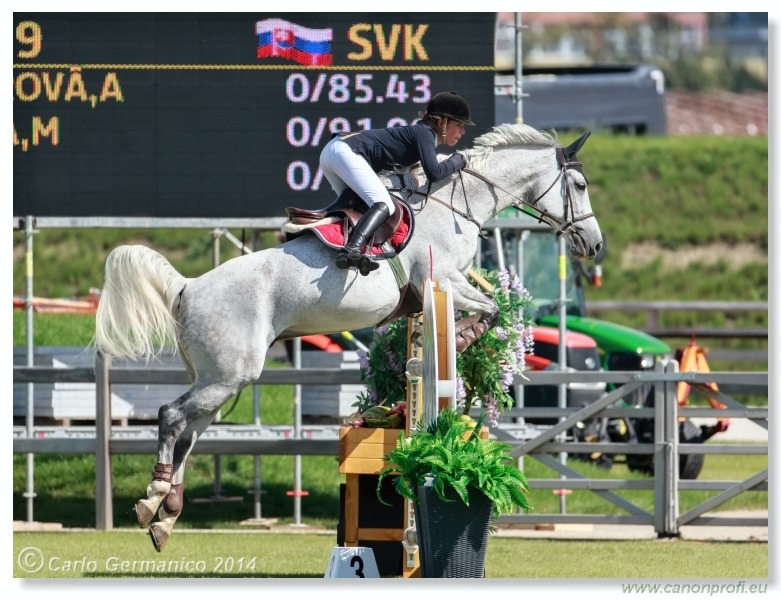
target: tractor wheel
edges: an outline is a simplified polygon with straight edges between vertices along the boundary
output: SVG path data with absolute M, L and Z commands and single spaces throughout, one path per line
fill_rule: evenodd
M 702 470 L 705 456 L 702 454 L 681 454 L 679 462 L 679 475 L 680 479 L 697 479 Z M 702 443 L 701 429 L 690 420 L 687 419 L 680 424 L 679 433 L 679 442 L 692 444 L 695 443 Z
M 627 454 L 626 457 L 627 467 L 632 471 L 653 476 L 654 471 L 653 464 L 653 456 L 649 454 Z M 653 437 L 654 433 L 653 426 L 654 423 L 652 419 L 638 419 L 633 421 L 633 425 L 637 438 L 637 443 L 653 443 Z
M 679 479 L 696 479 L 701 472 L 704 462 L 704 454 L 681 454 L 679 458 Z M 687 419 L 679 424 L 679 443 L 702 443 L 702 437 L 700 429 L 691 420 Z M 654 474 L 653 460 L 651 455 L 627 455 L 627 463 L 630 470 L 650 475 Z M 641 442 L 648 443 L 653 443 L 653 431 L 649 426 L 648 431 L 637 432 Z M 648 423 L 653 424 L 649 419 Z

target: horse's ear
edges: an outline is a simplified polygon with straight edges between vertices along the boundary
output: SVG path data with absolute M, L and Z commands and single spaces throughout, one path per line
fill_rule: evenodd
M 563 149 L 565 156 L 569 159 L 573 159 L 585 143 L 592 132 L 588 131 L 568 146 Z

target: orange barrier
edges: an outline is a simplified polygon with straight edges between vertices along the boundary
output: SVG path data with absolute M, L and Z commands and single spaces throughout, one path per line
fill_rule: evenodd
M 695 372 L 708 373 L 710 369 L 705 357 L 706 350 L 697 344 L 693 335 L 691 340 L 686 347 L 676 352 L 676 358 L 679 362 L 679 372 Z M 687 406 L 691 387 L 688 383 L 681 381 L 677 385 L 678 406 Z M 719 418 L 716 425 L 710 428 L 706 435 L 709 437 L 716 433 L 727 431 L 730 422 L 728 418 Z M 716 409 L 727 409 L 726 405 L 716 399 L 706 396 L 711 406 Z M 714 382 L 703 384 L 715 392 L 720 391 Z
M 57 299 L 32 296 L 32 307 L 35 312 L 40 313 L 54 313 L 93 314 L 96 312 L 99 301 L 99 293 L 95 292 L 84 298 L 76 299 L 71 299 L 61 298 Z M 27 298 L 19 296 L 14 296 L 13 301 L 13 306 L 14 310 L 25 310 L 27 305 Z

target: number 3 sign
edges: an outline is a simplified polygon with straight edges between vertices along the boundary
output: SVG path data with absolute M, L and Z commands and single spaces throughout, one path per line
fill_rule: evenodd
M 380 578 L 372 549 L 367 547 L 340 547 L 338 546 L 333 548 L 327 569 L 325 574 L 325 578 Z

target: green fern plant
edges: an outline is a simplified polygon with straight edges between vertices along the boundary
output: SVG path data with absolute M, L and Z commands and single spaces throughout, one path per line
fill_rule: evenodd
M 426 428 L 421 428 L 406 439 L 403 433 L 399 435 L 396 447 L 385 456 L 385 461 L 390 464 L 379 473 L 377 496 L 381 503 L 388 505 L 381 496 L 382 481 L 389 476 L 397 476 L 394 485 L 396 491 L 402 496 L 413 501 L 418 501 L 416 490 L 430 479 L 435 491 L 443 501 L 454 502 L 452 491 L 468 506 L 468 488 L 476 488 L 492 501 L 494 517 L 513 512 L 516 507 L 526 510 L 531 510 L 527 497 L 529 490 L 526 477 L 513 463 L 514 459 L 507 451 L 512 447 L 498 441 L 479 437 L 485 418 L 485 412 L 476 420 L 451 409 L 443 409 L 437 419 Z

